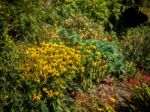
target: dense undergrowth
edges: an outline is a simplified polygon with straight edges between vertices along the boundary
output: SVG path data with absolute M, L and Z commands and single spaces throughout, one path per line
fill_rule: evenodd
M 141 10 L 149 17 L 149 13 L 142 9 L 142 7 L 148 8 L 149 1 L 145 1 L 138 4 L 135 3 L 122 3 L 122 0 L 111 0 L 107 1 L 101 0 L 40 0 L 33 1 L 27 0 L 1 0 L 0 3 L 0 111 L 5 112 L 27 112 L 31 111 L 44 112 L 98 112 L 131 111 L 135 112 L 140 111 L 144 112 L 143 107 L 147 112 L 149 109 L 149 101 L 150 97 L 149 92 L 150 92 L 148 84 L 143 87 L 138 87 L 133 94 L 133 100 L 124 99 L 117 108 L 110 104 L 105 103 L 95 96 L 86 95 L 87 100 L 86 105 L 84 105 L 76 99 L 76 94 L 80 92 L 79 98 L 81 98 L 82 94 L 90 91 L 94 86 L 104 82 L 106 78 L 113 78 L 117 81 L 126 81 L 137 76 L 139 70 L 144 70 L 149 72 L 150 68 L 150 30 L 149 21 L 131 28 L 126 27 L 122 24 L 121 28 L 117 28 L 120 23 L 121 19 L 123 11 L 127 8 L 140 6 Z M 115 102 L 113 98 L 110 101 Z

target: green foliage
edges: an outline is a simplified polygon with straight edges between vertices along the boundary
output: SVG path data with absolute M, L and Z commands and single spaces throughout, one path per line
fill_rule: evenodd
M 62 41 L 60 38 L 59 42 L 64 41 L 65 44 L 71 47 L 76 47 L 80 45 L 77 43 L 81 43 L 83 44 L 81 48 L 80 47 L 81 52 L 83 52 L 87 50 L 89 45 L 90 47 L 91 45 L 96 46 L 96 51 L 101 53 L 103 57 L 107 59 L 108 66 L 107 68 L 107 72 L 111 74 L 115 74 L 117 77 L 121 78 L 125 77 L 121 74 L 128 74 L 128 75 L 133 73 L 134 71 L 134 65 L 130 62 L 127 61 L 125 57 L 124 57 L 122 52 L 120 48 L 119 50 L 119 45 L 114 41 L 109 42 L 109 41 L 96 40 L 92 40 L 82 39 L 80 36 L 73 32 L 72 34 L 68 34 L 67 29 L 66 31 L 65 29 L 61 31 L 60 34 L 63 39 Z M 95 54 L 96 53 L 92 54 L 89 56 L 94 56 Z M 58 40 L 56 41 L 55 39 L 55 42 L 58 42 Z M 89 59 L 91 58 L 89 57 L 88 57 Z
M 42 28 L 43 22 L 42 24 L 43 14 L 42 3 L 38 1 L 34 2 L 33 2 L 29 0 L 23 0 L 19 1 L 14 1 L 10 2 L 6 1 L 0 1 L 0 26 L 1 32 L 4 32 L 8 34 L 13 40 L 18 41 L 28 41 L 32 42 L 39 41 L 45 35 L 41 34 L 45 31 Z
M 63 43 L 68 46 L 77 50 L 79 50 L 82 56 L 81 63 L 82 64 L 81 68 L 77 68 L 82 70 L 76 73 L 75 81 L 74 83 L 73 81 L 73 86 L 80 86 L 85 89 L 91 87 L 93 84 L 98 82 L 103 78 L 106 71 L 107 65 L 106 61 L 106 57 L 102 56 L 100 50 L 97 50 L 96 46 L 91 44 L 87 44 L 86 42 L 87 41 L 83 39 L 78 35 L 74 32 L 72 34 L 68 34 L 68 33 L 65 29 L 61 31 L 60 34 L 63 39 L 59 39 L 51 40 L 51 42 L 58 43 L 56 44 Z M 78 84 L 74 85 L 75 82 Z M 72 85 L 71 83 L 70 87 Z
M 70 32 L 74 31 L 77 32 L 77 35 L 78 33 L 81 37 L 91 39 L 101 39 L 99 40 L 107 39 L 104 29 L 104 27 L 96 22 L 95 22 L 92 20 L 88 18 L 82 14 L 78 13 L 80 14 L 73 15 L 70 17 L 66 19 L 65 20 L 63 24 L 63 27 L 67 29 L 69 33 Z
M 121 52 L 121 50 L 120 52 L 118 46 L 115 42 L 111 41 L 113 42 L 103 41 L 87 41 L 87 45 L 88 44 L 96 45 L 98 50 L 101 51 L 104 56 L 105 54 L 107 58 L 108 56 L 108 71 L 111 72 L 118 72 L 116 71 L 120 72 L 124 72 L 125 69 L 123 63 L 124 65 L 124 58 Z
M 150 111 L 150 107 L 149 109 L 150 105 L 150 87 L 146 86 L 142 86 L 140 87 L 134 88 L 136 89 L 132 92 L 132 96 L 131 99 L 124 98 L 124 102 L 123 104 L 119 106 L 117 111 L 122 112 L 126 111 L 127 112 L 146 112 Z
M 108 0 L 110 1 L 98 0 L 93 1 L 91 0 L 77 0 L 77 4 L 80 10 L 88 16 L 86 17 L 93 19 L 106 27 L 112 28 L 113 27 L 111 23 L 109 21 L 110 16 L 114 15 L 115 17 L 115 19 L 117 19 L 117 15 L 121 14 L 120 13 L 120 5 L 118 0 Z
M 135 72 L 135 68 L 133 63 L 127 60 L 123 54 L 123 53 L 119 47 L 118 43 L 115 41 L 110 41 L 112 42 L 107 41 L 93 40 L 87 40 L 84 42 L 88 45 L 95 45 L 97 49 L 97 51 L 101 52 L 101 53 L 105 58 L 106 56 L 108 66 L 107 69 L 107 75 L 110 74 L 113 76 L 114 76 L 120 79 L 125 79 L 126 76 L 129 76 L 134 74 Z M 84 48 L 86 48 L 85 46 Z
M 71 26 L 71 29 L 76 29 L 78 33 L 89 38 L 103 38 L 103 27 L 98 27 L 103 25 L 109 29 L 113 27 L 111 23 L 109 21 L 110 16 L 114 16 L 115 19 L 117 19 L 120 12 L 119 8 L 120 6 L 118 1 L 109 1 L 95 0 L 97 1 L 93 2 L 90 0 L 86 0 L 64 1 L 59 0 L 55 1 L 53 0 L 51 1 L 47 0 L 41 1 L 40 0 L 34 1 L 26 0 L 14 1 L 10 1 L 12 2 L 5 0 L 7 1 L 1 1 L 0 4 L 0 21 L 1 19 L 0 25 L 2 32 L 7 28 L 7 32 L 9 36 L 11 36 L 14 40 L 18 41 L 18 40 L 37 42 L 48 37 L 49 27 L 50 25 L 55 26 L 53 25 L 67 27 L 69 23 L 69 29 Z M 92 23 L 93 22 L 91 20 L 96 21 Z M 76 25 L 72 25 L 72 23 L 74 24 Z
M 129 60 L 135 63 L 137 67 L 140 67 L 146 69 L 150 69 L 150 44 L 149 46 L 150 41 L 149 34 L 150 36 L 150 31 L 149 27 L 139 27 L 135 28 L 129 29 L 126 36 L 124 36 L 120 43 L 123 50 L 123 52 L 127 58 Z
M 77 88 L 81 88 L 86 91 L 95 84 L 99 83 L 106 76 L 111 74 L 120 78 L 124 78 L 125 74 L 132 73 L 134 72 L 133 62 L 145 68 L 150 69 L 149 33 L 150 31 L 148 27 L 141 27 L 145 30 L 138 28 L 129 30 L 126 37 L 121 42 L 122 52 L 118 43 L 111 38 L 109 39 L 106 34 L 105 30 L 111 31 L 114 26 L 110 23 L 113 21 L 117 21 L 121 9 L 120 0 L 52 0 L 1 0 L 0 3 L 0 74 L 0 111 L 15 112 L 23 112 L 36 111 L 49 112 L 47 111 L 56 112 L 63 112 L 78 111 L 74 107 L 80 108 L 81 105 L 77 104 L 71 96 L 73 91 Z M 91 100 L 96 109 L 89 105 L 87 109 L 91 111 L 97 111 L 99 101 L 91 96 L 90 95 L 89 104 Z M 50 43 L 46 42 L 48 37 L 60 38 L 51 40 Z M 57 34 L 61 28 L 65 28 L 60 32 L 60 36 Z M 106 110 L 111 108 L 111 106 L 106 105 Z M 29 43 L 38 43 L 38 45 L 32 44 L 26 44 Z M 22 42 L 20 41 L 27 42 L 18 44 L 17 42 Z M 47 43 L 40 44 L 43 40 Z M 28 54 L 24 54 L 26 50 Z M 96 39 L 94 40 L 87 40 L 89 39 Z
M 81 27 L 83 23 L 79 22 L 81 21 L 86 22 L 87 20 L 88 17 L 89 20 L 93 20 L 96 24 L 97 23 L 102 26 L 105 27 L 106 30 L 110 30 L 114 27 L 113 26 L 111 23 L 109 18 L 113 16 L 114 21 L 120 19 L 118 18 L 120 14 L 121 5 L 119 0 L 113 0 L 109 1 L 99 0 L 91 1 L 93 0 L 69 0 L 63 1 L 59 0 L 55 1 L 53 0 L 49 3 L 50 5 L 50 7 L 46 13 L 47 19 L 46 19 L 49 24 L 57 24 L 58 26 L 66 24 L 66 20 L 70 19 L 77 20 L 81 20 L 80 21 L 75 21 L 78 23 L 74 23 L 72 24 L 76 24 Z M 80 17 L 84 17 L 83 19 L 82 21 L 81 19 L 83 18 Z M 78 24 L 79 23 L 80 23 L 82 24 Z
M 19 62 L 20 62 L 19 56 L 17 48 L 11 39 L 4 33 L 5 37 L 7 37 L 8 38 L 3 38 L 3 36 L 0 36 L 0 67 L 0 108 L 1 112 L 3 109 L 1 108 L 5 108 L 5 106 L 15 102 L 18 107 L 20 103 L 17 101 L 20 99 L 14 99 L 15 95 L 17 97 L 19 97 L 16 90 L 17 86 L 19 86 L 18 82 L 16 82 L 20 79 L 21 75 L 17 70 L 17 66 L 19 66 Z M 6 110 L 9 108 L 11 108 L 12 107 L 8 107 Z

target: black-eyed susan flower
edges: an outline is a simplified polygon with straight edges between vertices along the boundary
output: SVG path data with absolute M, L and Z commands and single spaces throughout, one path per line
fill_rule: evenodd
M 39 93 L 37 93 L 33 95 L 33 100 L 38 101 L 41 99 L 41 94 Z
M 102 54 L 99 52 L 94 53 L 97 55 L 95 56 L 100 56 Z
M 93 62 L 92 65 L 94 67 L 98 66 L 97 65 L 97 62 Z

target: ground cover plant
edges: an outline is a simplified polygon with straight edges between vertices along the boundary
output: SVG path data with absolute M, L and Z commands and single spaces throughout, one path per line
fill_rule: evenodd
M 29 0 L 1 0 L 0 3 L 0 111 L 3 112 L 124 112 L 128 111 L 137 112 L 146 112 L 150 110 L 149 106 L 150 104 L 149 98 L 150 76 L 149 72 L 150 68 L 149 33 L 150 35 L 149 16 L 149 0 L 144 0 L 140 1 L 136 0 L 111 0 L 107 1 L 101 0 L 37 0 L 33 1 Z M 147 19 L 133 27 L 128 27 L 124 26 L 124 16 L 125 10 L 138 9 L 139 14 L 144 14 Z M 132 13 L 137 14 L 136 11 Z M 133 23 L 128 25 L 132 26 Z

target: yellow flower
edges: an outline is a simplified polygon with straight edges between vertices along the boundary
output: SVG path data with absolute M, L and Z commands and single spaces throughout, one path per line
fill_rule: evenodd
M 97 63 L 100 65 L 102 62 L 100 59 Z
M 38 101 L 42 98 L 41 97 L 40 93 L 36 93 L 38 94 L 34 94 L 33 99 L 33 100 Z
M 66 87 L 64 85 L 60 84 L 60 88 L 62 89 L 66 89 Z
M 89 54 L 91 53 L 91 50 L 85 50 L 87 51 L 84 53 Z
M 73 70 L 77 70 L 77 67 L 73 66 L 72 67 Z
M 115 98 L 111 97 L 110 100 L 113 104 L 114 103 L 117 101 Z
M 94 45 L 91 46 L 92 49 L 96 49 L 96 46 Z
M 99 52 L 94 53 L 98 56 L 100 56 L 101 53 Z
M 51 89 L 47 94 L 47 98 L 48 97 L 50 98 L 54 96 L 54 95 Z
M 97 65 L 97 62 L 93 62 L 92 65 L 94 67 L 98 66 Z
M 46 88 L 41 89 L 45 92 L 47 92 L 49 90 Z
M 37 83 L 40 83 L 40 79 L 35 79 L 36 84 Z
M 97 112 L 104 112 L 104 110 L 105 109 L 101 108 L 96 109 L 99 111 Z
M 105 104 L 105 108 L 107 112 L 115 112 L 114 108 L 110 105 L 109 104 Z
M 74 61 L 70 60 L 69 59 L 68 64 L 73 64 L 73 62 Z
M 52 93 L 55 95 L 53 96 L 57 96 L 61 93 L 57 92 Z
M 85 67 L 82 67 L 81 70 L 81 72 L 85 72 Z
M 59 73 L 57 71 L 52 74 L 54 76 L 59 76 Z
M 62 71 L 65 72 L 68 70 L 64 67 L 62 67 Z

